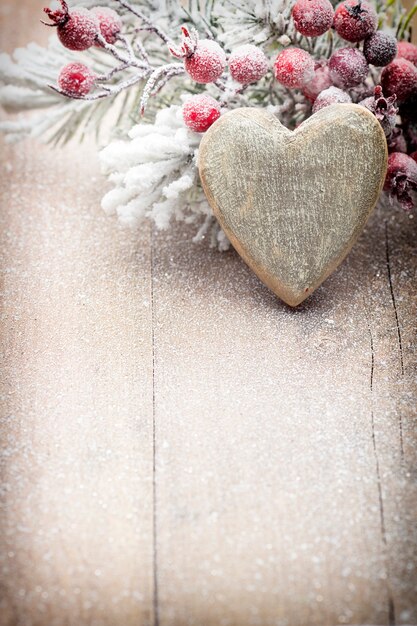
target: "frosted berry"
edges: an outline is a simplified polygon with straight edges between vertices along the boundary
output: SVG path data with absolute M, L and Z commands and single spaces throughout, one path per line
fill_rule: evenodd
M 61 90 L 65 92 L 68 95 L 74 97 L 87 95 L 91 90 L 95 83 L 96 75 L 93 71 L 83 64 L 74 62 L 63 67 L 58 77 L 58 84 Z
M 315 64 L 313 59 L 308 52 L 298 48 L 292 47 L 281 51 L 277 57 L 274 66 L 275 76 L 278 81 L 286 87 L 295 88 L 301 87 L 312 79 L 314 75 Z
M 185 68 L 188 74 L 198 83 L 206 83 L 215 82 L 221 75 L 226 65 L 226 56 L 223 50 L 218 43 L 212 40 L 206 39 L 199 41 L 195 51 L 191 56 L 185 59 Z
M 192 79 L 199 83 L 204 84 L 214 82 L 221 76 L 226 66 L 226 55 L 224 51 L 218 43 L 212 40 L 206 39 L 200 40 L 197 32 L 194 28 L 189 30 L 183 26 L 182 29 L 182 43 L 180 47 L 171 46 L 170 51 L 173 56 L 184 59 L 185 69 Z
M 417 65 L 417 46 L 409 42 L 404 41 L 400 41 L 397 45 L 398 50 L 396 55 L 401 58 L 404 58 L 409 61 L 415 65 Z
M 375 66 L 380 67 L 388 65 L 395 57 L 397 53 L 397 41 L 395 37 L 389 34 L 379 31 L 377 31 L 365 39 L 363 50 L 367 62 Z
M 332 5 L 329 0 L 297 0 L 292 10 L 292 16 L 296 30 L 303 35 L 310 37 L 320 36 L 330 29 L 333 23 L 334 11 Z
M 364 39 L 375 31 L 377 26 L 378 20 L 377 14 L 373 6 L 365 0 L 345 0 L 336 7 L 333 25 L 338 34 L 344 39 L 350 42 L 358 42 Z
M 372 112 L 380 123 L 385 133 L 386 137 L 390 137 L 396 125 L 396 118 L 398 111 L 398 107 L 395 105 L 396 101 L 396 97 L 392 96 L 385 98 L 381 85 L 375 86 L 374 95 L 364 99 L 358 103 Z
M 358 85 L 364 81 L 368 74 L 368 64 L 365 57 L 361 51 L 356 48 L 347 47 L 339 49 L 333 53 L 329 61 L 329 65 L 330 75 L 335 85 L 346 89 Z
M 302 87 L 302 91 L 305 97 L 314 102 L 318 95 L 320 93 L 332 85 L 332 82 L 330 76 L 329 69 L 327 64 L 319 64 L 315 67 L 313 78 Z
M 115 44 L 118 35 L 121 31 L 122 27 L 122 22 L 118 14 L 113 9 L 106 7 L 93 7 L 91 11 L 98 21 L 101 34 L 108 44 Z
M 414 202 L 410 192 L 417 190 L 417 163 L 409 156 L 403 153 L 397 152 L 392 152 L 388 158 L 388 166 L 384 186 L 384 190 L 390 193 L 391 196 L 396 198 L 404 209 L 409 210 L 413 208 Z
M 396 58 L 387 66 L 383 70 L 381 74 L 381 84 L 384 92 L 388 95 L 396 95 L 399 102 L 406 100 L 417 93 L 417 68 L 409 61 L 403 58 Z
M 250 44 L 246 44 L 239 47 L 233 51 L 229 58 L 229 67 L 232 78 L 242 84 L 247 84 L 255 82 L 261 79 L 268 72 L 268 59 L 262 50 L 254 45 Z
M 60 0 L 61 4 L 61 9 L 57 10 L 52 10 L 46 7 L 44 10 L 53 23 L 48 26 L 57 26 L 57 34 L 62 44 L 67 48 L 73 50 L 80 51 L 88 49 L 95 43 L 97 35 L 99 32 L 99 23 L 95 15 L 90 11 L 84 8 L 76 8 L 69 10 L 68 6 L 65 0 Z
M 208 95 L 202 94 L 198 94 L 190 97 L 184 104 L 182 108 L 183 119 L 187 127 L 196 132 L 205 132 L 220 116 L 220 105 L 215 99 Z
M 352 102 L 351 98 L 349 94 L 336 87 L 331 86 L 320 93 L 317 97 L 312 108 L 314 114 L 321 109 L 336 103 L 350 103 Z

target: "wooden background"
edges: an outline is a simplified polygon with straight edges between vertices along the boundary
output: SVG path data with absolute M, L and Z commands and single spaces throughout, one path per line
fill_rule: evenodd
M 219 253 L 190 243 L 191 234 L 183 225 L 161 234 L 146 226 L 138 232 L 124 231 L 98 207 L 103 188 L 94 145 L 71 145 L 59 152 L 32 142 L 7 147 L 2 141 L 0 234 L 2 370 L 0 553 L 0 626 L 328 626 L 340 624 L 417 624 L 417 551 L 416 322 L 417 218 L 393 210 L 377 211 L 346 262 L 298 311 L 287 308 L 264 287 L 233 252 Z M 41 1 L 27 0 L 0 6 L 2 40 L 8 51 L 30 39 L 45 40 L 45 32 L 38 23 Z

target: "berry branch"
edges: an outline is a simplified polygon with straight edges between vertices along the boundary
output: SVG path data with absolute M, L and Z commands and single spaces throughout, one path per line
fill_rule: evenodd
M 141 20 L 142 23 L 146 25 L 146 30 L 157 35 L 166 45 L 171 45 L 171 40 L 160 27 L 155 24 L 145 15 L 140 11 L 134 7 L 128 2 L 125 0 L 114 0 L 119 3 L 119 5 L 123 7 L 132 13 L 136 17 Z
M 390 156 L 385 191 L 407 211 L 416 204 L 417 164 L 417 47 L 409 42 L 410 20 L 417 9 L 417 3 L 407 14 L 399 0 L 343 0 L 336 5 L 332 0 L 283 0 L 271 4 L 270 0 L 249 0 L 245 4 L 232 0 L 209 0 L 202 11 L 195 2 L 183 8 L 177 3 L 166 3 L 165 13 L 146 14 L 146 5 L 131 4 L 128 0 L 113 0 L 113 8 L 96 6 L 89 9 L 61 0 L 58 10 L 45 9 L 63 53 L 53 46 L 42 54 L 32 48 L 18 59 L 0 67 L 0 103 L 18 102 L 21 108 L 56 105 L 56 114 L 41 117 L 40 121 L 10 122 L 3 129 L 20 136 L 26 127 L 41 135 L 53 124 L 58 125 L 53 137 L 68 137 L 87 118 L 94 130 L 120 93 L 120 122 L 128 132 L 144 113 L 145 121 L 134 128 L 123 144 L 114 141 L 106 151 L 115 188 L 103 202 L 107 210 L 114 210 L 130 224 L 148 216 L 165 227 L 170 218 L 203 221 L 198 237 L 211 233 L 218 245 L 225 245 L 201 189 L 196 167 L 199 143 L 203 134 L 225 111 L 242 106 L 268 107 L 288 128 L 294 128 L 313 113 L 334 103 L 356 103 L 369 109 L 376 116 L 385 133 Z M 85 53 L 85 64 L 71 56 L 71 50 Z M 134 144 L 134 156 L 129 163 L 130 143 Z M 93 5 L 95 0 L 82 0 L 84 7 Z

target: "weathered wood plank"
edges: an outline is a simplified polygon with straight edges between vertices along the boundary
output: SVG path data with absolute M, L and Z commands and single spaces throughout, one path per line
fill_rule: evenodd
M 183 234 L 157 236 L 154 273 L 157 454 L 157 532 L 160 623 L 166 625 L 258 624 L 301 625 L 416 623 L 415 590 L 416 585 L 415 472 L 416 449 L 411 424 L 415 414 L 415 378 L 401 375 L 397 331 L 387 273 L 384 219 L 389 220 L 392 256 L 404 255 L 402 277 L 390 269 L 405 325 L 413 326 L 416 260 L 408 244 L 414 239 L 415 224 L 404 215 L 381 211 L 373 216 L 368 229 L 345 263 L 298 311 L 290 311 L 261 285 L 236 255 L 190 249 Z M 403 415 L 403 443 L 408 455 L 406 470 L 401 462 L 398 416 Z M 415 350 L 415 338 L 403 332 L 407 350 Z
M 406 215 L 393 215 L 388 212 L 383 219 L 376 220 L 375 227 L 369 234 L 372 244 L 373 262 L 378 268 L 371 278 L 368 296 L 370 341 L 372 336 L 373 363 L 372 382 L 374 450 L 378 467 L 381 517 L 381 528 L 386 556 L 387 585 L 392 600 L 393 614 L 398 624 L 417 622 L 417 573 L 417 526 L 416 522 L 417 500 L 417 484 L 415 468 L 417 455 L 416 420 L 417 375 L 416 366 L 416 336 L 417 300 L 415 291 L 416 261 L 415 243 L 417 222 Z
M 3 159 L 2 254 L 2 338 L 4 343 L 2 440 L 1 581 L 0 626 L 30 623 L 38 626 L 104 624 L 217 625 L 222 624 L 301 625 L 417 623 L 414 591 L 417 584 L 416 528 L 415 331 L 416 222 L 403 215 L 384 212 L 375 215 L 350 258 L 299 311 L 289 312 L 262 286 L 234 253 L 221 254 L 190 245 L 188 231 L 158 234 L 153 247 L 153 280 L 148 234 L 121 232 L 97 207 L 101 188 L 90 149 L 70 147 L 60 154 L 28 143 L 11 149 Z M 39 35 L 37 0 L 24 0 L 5 18 L 10 48 Z M 155 502 L 153 492 L 153 418 L 156 423 Z M 155 412 L 152 408 L 152 365 L 155 369 Z M 154 311 L 155 360 L 152 355 L 152 300 Z M 385 219 L 388 223 L 388 273 Z
M 149 624 L 153 622 L 152 433 L 152 351 L 149 241 L 147 228 L 140 235 L 118 231 L 116 224 L 102 213 L 98 201 L 100 188 L 94 147 L 69 147 L 58 152 L 28 143 L 7 150 L 9 160 L 3 160 L 2 205 L 0 220 L 2 288 L 2 420 L 1 425 L 2 499 L 0 518 L 1 625 L 29 624 L 39 626 L 70 624 L 130 625 Z

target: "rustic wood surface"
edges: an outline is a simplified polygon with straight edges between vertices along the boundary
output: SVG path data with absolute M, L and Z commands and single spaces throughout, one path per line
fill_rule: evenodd
M 416 219 L 390 210 L 376 212 L 348 258 L 312 297 L 295 310 L 288 309 L 261 283 L 234 252 L 220 253 L 190 243 L 191 232 L 181 226 L 162 234 L 145 227 L 137 233 L 123 230 L 98 207 L 103 188 L 93 145 L 71 145 L 58 152 L 30 141 L 14 146 L 2 146 L 0 232 L 2 375 L 0 551 L 0 626 L 329 626 L 339 624 L 417 624 L 416 589 L 417 585 L 416 290 Z M 1 31 L 9 49 L 46 35 L 37 24 L 38 0 L 1 6 Z
M 205 133 L 199 151 L 199 172 L 206 195 L 215 214 L 234 247 L 251 268 L 271 290 L 291 306 L 296 306 L 309 297 L 346 256 L 358 238 L 378 199 L 384 182 L 387 163 L 387 145 L 383 130 L 373 114 L 356 104 L 336 105 L 319 110 L 294 131 L 286 129 L 273 114 L 256 108 L 243 108 L 226 113 Z

